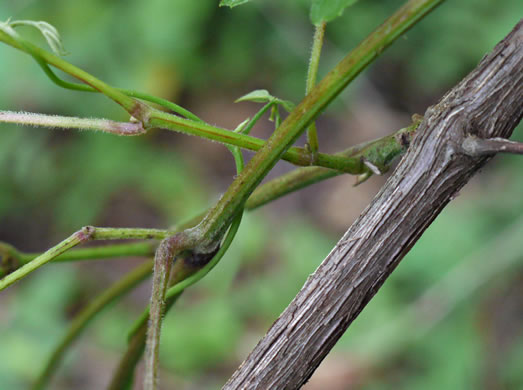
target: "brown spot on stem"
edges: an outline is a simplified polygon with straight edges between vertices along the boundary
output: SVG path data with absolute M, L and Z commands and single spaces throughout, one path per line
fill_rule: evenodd
M 186 251 L 182 252 L 179 256 L 186 264 L 192 268 L 200 269 L 210 262 L 215 255 L 219 249 L 219 245 L 213 252 L 207 253 L 198 253 L 191 250 Z
M 149 111 L 147 107 L 147 106 L 140 102 L 135 100 L 133 105 L 128 112 L 133 117 L 139 120 L 143 124 L 147 124 L 149 120 Z
M 94 236 L 96 229 L 94 226 L 86 226 L 76 233 L 78 238 L 82 242 L 88 241 L 89 240 Z
M 409 134 L 407 133 L 402 133 L 400 136 L 400 143 L 404 148 L 408 148 L 410 145 L 411 138 Z

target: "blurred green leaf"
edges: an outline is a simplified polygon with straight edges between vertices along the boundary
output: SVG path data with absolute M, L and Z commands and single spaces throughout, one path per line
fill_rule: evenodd
M 221 296 L 197 305 L 186 301 L 188 297 L 181 298 L 186 302 L 180 302 L 179 306 L 165 317 L 164 330 L 162 336 L 162 350 L 161 360 L 164 365 L 175 369 L 185 374 L 198 372 L 203 368 L 210 367 L 223 360 L 230 353 L 231 349 L 235 349 L 238 342 L 238 336 L 242 329 L 239 315 L 226 297 Z M 195 331 L 195 324 L 203 324 Z
M 248 2 L 250 0 L 221 0 L 219 4 L 220 7 L 225 6 L 232 8 L 234 7 Z
M 507 362 L 502 369 L 503 381 L 508 386 L 505 388 L 515 389 L 519 389 L 523 388 L 523 370 L 521 370 L 521 362 L 523 362 L 523 333 L 519 338 L 511 347 L 508 353 L 508 357 Z
M 357 0 L 313 0 L 311 7 L 310 16 L 311 21 L 314 25 L 318 25 L 324 22 L 328 22 L 342 15 L 346 7 L 353 5 Z
M 27 381 L 33 379 L 40 365 L 35 363 L 43 361 L 66 327 L 64 313 L 68 299 L 72 295 L 78 280 L 72 267 L 67 266 L 55 267 L 51 266 L 36 274 L 22 286 L 10 300 L 2 302 L 2 308 L 10 313 L 6 321 L 0 321 L 0 331 L 2 335 L 2 348 L 0 348 L 0 389 L 18 389 L 27 388 Z M 17 382 L 21 383 L 19 386 L 13 385 Z M 20 385 L 25 381 L 25 386 Z
M 261 90 L 255 90 L 235 100 L 235 102 L 250 101 L 261 103 L 266 103 L 271 101 L 275 98 L 271 95 L 270 95 L 268 91 L 263 89 L 259 89 Z
M 266 90 L 262 89 L 258 90 L 255 90 L 235 100 L 235 103 L 240 102 L 246 101 L 250 101 L 260 103 L 269 103 L 273 102 L 273 103 L 281 105 L 285 110 L 289 112 L 293 110 L 295 106 L 291 101 L 283 100 L 273 96 Z

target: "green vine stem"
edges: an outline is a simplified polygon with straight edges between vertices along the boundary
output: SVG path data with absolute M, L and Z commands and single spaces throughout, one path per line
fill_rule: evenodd
M 101 228 L 90 226 L 86 226 L 55 246 L 14 271 L 8 274 L 0 280 L 0 291 L 1 291 L 40 267 L 56 258 L 64 252 L 81 243 L 91 240 L 131 239 L 161 239 L 172 236 L 173 232 L 168 230 L 135 228 Z
M 199 259 L 193 258 L 191 253 L 184 254 L 185 249 L 192 249 L 191 242 L 187 245 L 185 232 L 170 237 L 163 240 L 157 249 L 154 261 L 153 278 L 153 290 L 151 296 L 150 310 L 142 318 L 149 318 L 149 324 L 147 329 L 144 384 L 144 390 L 156 390 L 158 386 L 159 356 L 161 326 L 165 312 L 166 298 L 176 299 L 184 289 L 202 278 L 215 266 L 227 251 L 237 232 L 242 218 L 243 210 L 241 210 L 234 220 L 223 243 L 215 255 L 210 259 Z M 228 146 L 234 158 L 238 175 L 242 172 L 244 165 L 243 155 L 238 147 Z M 167 292 L 173 259 L 176 259 L 176 279 L 181 281 L 174 286 L 182 285 L 184 286 L 173 292 L 171 287 Z M 245 128 L 242 122 L 234 132 L 247 132 L 251 128 Z
M 320 24 L 315 26 L 315 30 L 313 39 L 313 43 L 306 82 L 306 95 L 311 92 L 316 82 L 322 47 L 323 45 L 326 22 L 321 22 Z M 312 166 L 319 148 L 316 126 L 314 122 L 312 122 L 307 131 L 307 144 L 311 154 L 311 164 Z
M 258 187 L 247 201 L 245 209 L 252 210 L 293 191 L 340 174 L 340 172 L 318 167 L 304 167 L 293 171 Z M 414 115 L 413 124 L 388 136 L 350 148 L 340 153 L 354 158 L 369 159 L 376 165 L 389 164 L 406 150 L 414 135 L 417 128 L 421 122 L 422 117 Z M 148 311 L 145 311 L 135 324 L 130 332 L 128 349 L 115 373 L 110 389 L 123 389 L 130 379 L 133 368 L 144 350 Z M 155 243 L 133 243 L 109 245 L 101 247 L 74 249 L 57 257 L 53 261 L 66 261 L 134 255 L 150 256 L 154 254 Z M 233 236 L 228 234 L 222 246 L 211 262 L 195 274 L 176 272 L 177 276 L 173 282 L 173 286 L 166 293 L 167 311 L 184 289 L 199 280 L 211 270 L 223 255 L 232 241 Z M 54 372 L 66 348 L 79 336 L 80 332 L 95 315 L 106 306 L 102 304 L 96 305 L 92 304 L 74 320 L 65 338 L 52 355 L 53 363 L 48 362 L 46 370 L 48 378 Z M 38 256 L 34 254 L 24 254 L 5 244 L 0 244 L 0 253 L 5 257 L 9 256 L 17 261 L 27 262 Z M 203 216 L 199 216 L 179 226 L 177 231 L 196 225 Z M 124 291 L 119 292 L 118 287 L 114 285 L 100 296 L 122 295 Z M 147 275 L 152 271 L 152 261 L 145 266 L 148 270 Z M 235 233 L 238 227 L 234 223 L 230 229 Z M 118 282 L 121 289 L 127 289 L 126 284 Z M 107 300 L 107 305 L 112 301 Z
M 159 355 L 161 328 L 165 305 L 165 295 L 168 285 L 173 261 L 178 254 L 185 249 L 184 244 L 176 240 L 181 236 L 174 236 L 173 239 L 168 238 L 163 240 L 157 249 L 154 261 L 153 274 L 153 286 L 150 302 L 150 316 L 146 341 L 145 368 L 144 383 L 143 390 L 156 390 L 158 385 Z
M 33 46 L 19 36 L 13 28 L 17 26 L 32 26 L 38 28 L 44 36 L 54 52 L 60 55 L 66 54 L 61 44 L 61 39 L 56 29 L 52 26 L 44 22 L 24 21 L 9 21 L 5 23 L 0 23 L 0 28 L 8 35 L 18 41 L 24 50 L 32 56 L 52 82 L 61 87 L 67 89 L 86 92 L 99 92 L 99 90 L 89 85 L 78 83 L 69 82 L 61 79 L 55 74 L 44 59 L 35 51 Z M 151 102 L 157 104 L 195 121 L 202 121 L 196 115 L 174 103 L 158 97 L 130 89 L 114 88 L 118 91 L 128 96 Z M 45 33 L 41 28 L 44 24 Z
M 344 151 L 337 153 L 353 160 L 358 168 L 353 174 L 364 174 L 369 172 L 363 161 L 369 162 L 385 171 L 390 164 L 405 151 L 423 118 L 419 116 L 414 116 L 412 125 L 399 130 L 393 134 L 376 140 L 351 147 Z M 246 203 L 245 210 L 251 210 L 266 204 L 280 197 L 320 181 L 342 174 L 341 172 L 320 167 L 303 167 L 290 172 L 257 187 Z M 51 261 L 56 262 L 131 256 L 153 256 L 157 243 L 130 243 L 107 245 L 98 247 L 74 249 L 61 254 Z M 96 228 L 94 235 L 95 239 L 110 238 L 119 238 L 121 234 L 129 238 L 151 238 L 162 239 L 174 233 L 197 225 L 203 219 L 204 213 L 170 230 L 148 229 L 110 229 L 104 233 L 102 228 Z M 39 254 L 24 253 L 5 243 L 0 243 L 0 278 L 39 256 Z
M 197 122 L 203 122 L 200 118 L 188 110 L 172 102 L 162 98 L 134 90 L 119 88 L 115 89 L 119 91 L 127 95 L 127 96 L 136 98 L 156 104 L 172 111 L 187 118 Z M 66 89 L 88 92 L 100 92 L 88 85 L 68 82 L 59 78 L 52 70 L 47 63 L 37 56 L 30 53 L 40 66 L 48 77 L 57 85 Z
M 335 171 L 317 167 L 299 168 L 292 172 L 258 187 L 246 203 L 245 209 L 254 209 L 292 191 L 339 174 Z M 341 153 L 352 156 L 361 160 L 370 159 L 378 166 L 384 166 L 381 164 L 389 164 L 406 150 L 416 131 L 423 117 L 413 115 L 413 124 L 398 131 L 394 134 L 376 140 L 352 147 Z M 129 385 L 132 379 L 134 368 L 144 350 L 145 336 L 147 328 L 147 310 L 142 315 L 132 328 L 127 351 L 122 358 L 111 383 L 110 390 L 122 389 Z M 183 292 L 184 289 L 201 278 L 198 274 L 193 275 L 189 273 L 175 272 L 178 276 L 175 280 L 172 287 L 166 292 L 166 311 Z M 212 267 L 213 260 L 199 272 L 206 273 L 206 267 Z M 216 257 L 226 246 L 226 238 Z M 192 221 L 191 225 L 195 223 L 196 218 Z
M 231 226 L 227 235 L 218 251 L 209 262 L 196 272 L 193 270 L 178 270 L 177 282 L 172 285 L 167 291 L 165 295 L 165 299 L 170 299 L 182 293 L 187 288 L 199 281 L 211 271 L 218 263 L 225 254 L 232 242 L 239 228 L 241 220 L 241 213 L 235 220 Z M 131 339 L 138 330 L 146 323 L 149 316 L 149 308 L 147 308 L 133 326 L 129 334 L 129 339 Z M 183 274 L 183 278 L 179 276 Z
M 157 242 L 123 243 L 93 247 L 85 248 L 73 248 L 52 259 L 51 262 L 66 262 L 82 260 L 91 260 L 135 256 L 150 257 L 154 256 L 154 253 L 157 246 Z M 41 253 L 25 253 L 20 251 L 8 244 L 0 242 L 0 278 L 12 272 L 21 266 L 31 261 L 41 255 Z
M 0 292 L 38 268 L 69 249 L 79 244 L 88 241 L 91 237 L 93 232 L 91 227 L 85 227 L 73 234 L 69 237 L 23 266 L 1 279 L 0 280 Z
M 146 262 L 98 297 L 75 318 L 64 338 L 52 355 L 34 388 L 39 389 L 43 388 L 55 370 L 65 351 L 87 325 L 101 310 L 127 291 L 144 278 L 150 274 L 153 262 Z M 318 167 L 307 167 L 298 169 L 258 187 L 246 203 L 246 210 L 254 209 L 288 193 L 314 183 L 340 174 L 340 172 Z M 417 118 L 411 126 L 400 130 L 394 134 L 368 143 L 352 147 L 340 154 L 360 159 L 370 158 L 377 165 L 389 163 L 403 152 L 410 142 L 421 120 Z M 100 247 L 76 249 L 62 254 L 53 261 L 67 261 L 135 255 L 149 256 L 154 253 L 155 243 L 132 243 L 111 245 Z M 233 236 L 227 235 L 223 245 L 213 259 L 202 269 L 177 283 L 166 292 L 166 299 L 169 303 L 186 288 L 195 283 L 208 273 L 216 264 L 223 255 L 232 241 Z M 131 333 L 128 354 L 136 359 L 135 354 L 141 355 L 145 341 L 144 331 L 148 316 L 147 310 L 135 324 Z M 17 252 L 14 248 L 2 244 L 1 252 L 23 263 L 27 262 L 35 258 L 37 254 L 25 254 Z M 121 384 L 121 373 L 116 375 L 114 379 L 115 383 Z M 239 224 L 239 220 L 237 225 L 233 224 L 231 229 L 235 235 Z M 186 227 L 193 226 L 197 223 L 193 221 L 182 225 Z M 160 231 L 155 233 L 162 237 L 166 231 Z M 151 234 L 150 229 L 140 234 Z M 124 363 L 123 367 L 134 366 Z M 122 367 L 121 372 L 127 372 Z
M 206 216 L 194 233 L 200 238 L 197 252 L 207 253 L 213 250 L 218 240 L 230 224 L 234 216 L 243 206 L 250 195 L 269 171 L 306 128 L 345 87 L 369 64 L 403 33 L 444 0 L 410 0 L 390 17 L 332 69 L 325 77 L 289 115 L 281 125 L 275 131 L 265 144 L 253 157 L 242 172 L 235 179 L 213 209 Z
M 42 49 L 21 38 L 11 27 L 0 29 L 0 40 L 31 55 L 32 56 L 52 65 L 57 68 L 67 73 L 105 95 L 112 100 L 123 107 L 131 116 L 147 124 L 148 114 L 151 108 L 96 78 L 88 73 L 57 56 Z
M 332 71 L 323 80 L 291 114 L 280 128 L 272 137 L 273 143 L 280 144 L 280 138 L 290 141 L 273 150 L 270 144 L 266 149 L 275 157 L 281 157 L 289 147 L 288 143 L 292 142 L 314 118 L 363 68 L 375 58 L 402 33 L 444 0 L 411 0 L 406 4 L 365 40 Z M 27 42 L 15 38 L 0 30 L 0 39 L 4 42 L 38 57 L 50 64 L 79 79 L 105 94 L 125 108 L 130 114 L 139 119 L 145 124 L 154 125 L 149 123 L 149 115 L 153 109 L 141 105 L 136 101 L 65 61 Z M 260 181 L 259 177 L 248 184 L 248 188 L 240 198 L 238 203 L 243 203 L 253 187 Z M 226 217 L 217 219 L 218 226 L 225 225 L 222 220 L 230 220 L 232 213 L 228 212 Z M 266 172 L 274 163 L 275 158 L 271 158 L 269 163 L 260 176 L 264 176 Z M 228 197 L 223 197 L 223 203 L 229 203 Z M 162 117 L 156 119 L 161 128 Z M 180 122 L 170 124 L 176 126 L 180 129 Z M 251 176 L 250 172 L 244 172 L 245 176 Z M 212 221 L 217 218 L 213 217 L 207 220 Z M 232 192 L 238 191 L 231 187 Z M 186 121 L 194 124 L 194 121 Z
M 213 269 L 227 251 L 233 240 L 239 227 L 241 220 L 241 213 L 234 220 L 219 250 L 207 264 L 198 270 L 186 263 L 185 259 L 182 257 L 174 263 L 172 286 L 167 291 L 165 295 L 165 312 L 167 312 L 178 299 L 185 289 L 202 279 L 206 275 Z M 128 348 L 114 374 L 109 390 L 124 389 L 130 388 L 133 376 L 134 368 L 144 351 L 146 339 L 149 310 L 147 309 L 135 323 L 130 333 Z
M 32 388 L 34 390 L 40 390 L 44 388 L 53 374 L 56 370 L 65 352 L 98 313 L 129 291 L 150 275 L 152 267 L 152 261 L 146 261 L 131 271 L 126 275 L 115 283 L 109 288 L 92 300 L 81 312 L 76 315 L 69 328 L 47 362 L 46 365 Z
M 139 228 L 115 228 L 95 227 L 91 227 L 93 229 L 92 240 L 97 240 L 129 239 L 143 239 L 147 240 L 152 239 L 163 239 L 172 236 L 177 231 L 161 229 Z
M 157 242 L 138 242 L 134 243 L 124 243 L 85 248 L 76 248 L 60 255 L 53 260 L 53 262 L 66 262 L 82 260 L 101 259 L 132 256 L 153 257 L 157 246 Z M 37 255 L 29 253 L 30 254 L 21 254 L 21 262 L 25 263 L 37 257 Z
M 133 337 L 129 341 L 127 349 L 114 372 L 112 379 L 107 389 L 110 390 L 130 390 L 133 382 L 134 374 L 134 370 L 144 351 L 147 332 L 147 321 L 145 321 L 142 327 L 134 333 Z M 168 311 L 176 302 L 180 295 L 166 300 L 165 310 Z
M 251 210 L 264 205 L 285 195 L 320 181 L 342 174 L 341 172 L 320 167 L 303 167 L 290 172 L 259 186 L 248 199 L 245 206 L 245 210 Z M 359 161 L 359 170 L 353 173 L 362 174 L 368 171 L 362 161 L 367 160 L 377 166 L 389 164 L 405 151 L 422 119 L 418 118 L 408 127 L 399 130 L 393 134 L 376 140 L 351 147 L 344 151 L 338 153 Z M 73 249 L 56 257 L 52 262 L 84 260 L 131 256 L 153 256 L 157 244 L 153 243 L 131 243 L 107 245 L 98 247 Z M 0 277 L 5 275 L 3 269 L 12 269 L 24 264 L 39 256 L 39 254 L 21 252 L 6 243 L 0 243 L 0 254 L 2 258 L 0 265 Z M 180 225 L 176 229 L 164 230 L 155 230 L 147 229 L 140 233 L 149 236 L 154 232 L 154 237 L 161 238 L 168 236 L 167 232 L 174 233 L 197 225 L 202 220 L 204 213 Z
M 345 88 L 347 84 L 402 33 L 409 28 L 443 0 L 411 0 L 392 16 L 334 68 L 307 96 L 293 111 L 256 154 L 244 170 L 233 182 L 227 191 L 217 204 L 207 215 L 199 226 L 191 231 L 192 237 L 197 237 L 198 246 L 194 248 L 196 253 L 208 254 L 213 252 L 224 233 L 235 217 L 242 209 L 247 199 L 274 164 L 288 151 L 290 146 L 331 101 Z M 126 109 L 134 117 L 141 121 L 146 129 L 156 120 L 160 128 L 163 121 L 169 115 L 182 123 L 187 122 L 192 126 L 201 124 L 158 111 L 139 102 L 57 57 L 35 47 L 35 50 L 41 50 L 41 57 L 48 63 L 72 75 L 103 93 Z M 74 235 L 62 243 L 35 259 L 9 276 L 32 264 L 43 264 L 67 249 L 87 239 L 80 239 Z M 0 40 L 23 50 L 23 46 L 0 30 Z M 6 277 L 0 281 L 0 286 L 5 285 Z
M 241 148 L 253 151 L 258 151 L 263 148 L 266 143 L 264 140 L 251 136 L 234 132 L 204 123 L 197 123 L 162 111 L 154 110 L 150 115 L 148 126 L 155 128 L 155 127 L 179 132 L 189 135 L 193 135 L 228 145 L 237 146 Z M 353 163 L 342 157 L 323 153 L 319 153 L 315 165 L 338 170 L 348 173 L 350 173 Z M 298 147 L 290 147 L 280 158 L 298 166 L 310 166 L 310 154 L 306 149 Z
M 269 102 L 260 109 L 247 124 L 242 132 L 244 134 L 249 134 L 254 125 L 258 122 L 265 113 L 274 106 L 275 102 Z
M 244 134 L 234 132 L 204 123 L 198 117 L 198 121 L 185 119 L 153 108 L 133 99 L 121 91 L 132 92 L 127 90 L 122 90 L 110 86 L 84 71 L 56 56 L 18 37 L 14 38 L 0 29 L 0 40 L 31 55 L 40 62 L 44 61 L 60 69 L 71 76 L 83 81 L 95 89 L 106 95 L 122 106 L 134 117 L 141 121 L 144 131 L 156 127 L 179 132 L 189 135 L 193 135 L 225 144 L 237 146 L 247 150 L 258 151 L 266 144 L 264 140 Z M 352 161 L 348 161 L 343 157 L 321 153 L 317 153 L 315 165 L 338 170 L 348 173 L 354 172 L 354 165 Z M 296 147 L 291 147 L 282 154 L 281 158 L 299 166 L 311 166 L 310 153 L 307 149 Z M 134 92 L 133 96 L 139 96 Z M 155 97 L 149 96 L 149 100 Z M 34 124 L 29 121 L 27 124 Z

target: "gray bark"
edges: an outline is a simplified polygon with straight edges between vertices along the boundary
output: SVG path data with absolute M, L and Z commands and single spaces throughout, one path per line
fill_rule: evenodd
M 469 134 L 480 138 L 509 137 L 523 116 L 523 19 L 480 63 L 467 77 L 445 95 L 438 104 L 429 108 L 413 142 L 403 159 L 374 200 L 354 223 L 319 267 L 308 279 L 302 289 L 223 388 L 228 390 L 247 389 L 298 389 L 305 383 L 351 323 L 374 295 L 401 260 L 441 211 L 468 181 L 492 156 L 469 157 L 462 147 L 463 141 Z

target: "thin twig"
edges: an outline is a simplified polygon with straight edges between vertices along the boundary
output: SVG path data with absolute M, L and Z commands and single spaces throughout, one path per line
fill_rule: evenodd
M 91 238 L 93 231 L 92 227 L 85 227 L 76 232 L 69 237 L 28 263 L 9 274 L 0 280 L 0 291 L 3 290 L 30 273 L 53 259 L 62 253 L 79 244 L 87 241 Z
M 141 122 L 118 122 L 106 119 L 92 118 L 85 118 L 50 115 L 36 113 L 4 111 L 0 111 L 0 123 L 10 123 L 22 125 L 36 126 L 52 128 L 71 129 L 96 130 L 119 135 L 140 135 L 146 132 Z
M 149 323 L 146 342 L 144 390 L 156 390 L 158 382 L 159 358 L 160 339 L 161 333 L 162 318 L 164 313 L 165 301 L 165 295 L 168 285 L 172 265 L 174 258 L 181 250 L 177 243 L 177 235 L 166 239 L 161 242 L 156 252 L 153 271 L 153 289 L 151 294 Z
M 500 153 L 519 154 L 523 154 L 523 143 L 518 142 L 498 137 L 486 139 L 482 139 L 472 135 L 471 135 L 463 141 L 462 146 L 465 152 L 470 155 L 476 157 Z
M 158 229 L 132 228 L 101 228 L 90 226 L 86 226 L 56 246 L 50 249 L 14 271 L 0 280 L 0 291 L 6 288 L 48 262 L 54 259 L 71 248 L 81 243 L 91 240 L 135 239 L 163 239 L 172 235 L 174 231 Z M 13 250 L 9 249 L 9 254 L 13 255 Z

